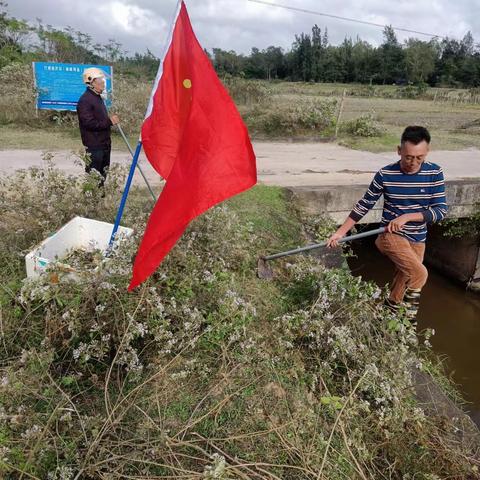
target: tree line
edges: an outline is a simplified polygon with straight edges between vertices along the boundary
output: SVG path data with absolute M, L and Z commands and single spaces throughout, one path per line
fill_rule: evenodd
M 212 59 L 216 69 L 220 74 L 240 75 L 248 78 L 277 79 L 310 82 L 327 82 L 385 84 L 417 84 L 426 83 L 433 86 L 480 87 L 480 48 L 469 31 L 461 40 L 447 38 L 424 41 L 411 37 L 402 44 L 398 41 L 394 29 L 390 26 L 384 27 L 382 44 L 374 46 L 358 38 L 354 40 L 347 38 L 339 45 L 330 45 L 327 29 L 322 30 L 315 24 L 310 33 L 302 33 L 296 36 L 290 50 L 286 51 L 279 47 L 271 46 L 263 50 L 254 47 L 249 55 L 243 55 L 220 49 L 213 49 Z
M 461 40 L 447 38 L 425 41 L 414 38 L 407 39 L 403 44 L 398 41 L 394 29 L 390 26 L 384 27 L 382 44 L 374 46 L 358 37 L 354 40 L 347 38 L 339 45 L 330 45 L 327 30 L 314 25 L 309 33 L 301 33 L 296 36 L 289 51 L 272 45 L 262 50 L 255 47 L 246 55 L 217 48 L 207 53 L 219 75 L 239 76 L 251 79 L 277 79 L 289 81 L 385 84 L 428 84 L 432 86 L 442 86 L 471 88 L 480 86 L 480 46 L 469 31 Z M 73 63 L 112 63 L 118 72 L 154 78 L 158 65 L 158 58 L 150 52 L 129 54 L 122 49 L 122 45 L 113 39 L 104 44 L 96 43 L 91 36 L 68 27 L 60 29 L 44 24 L 39 20 L 35 25 L 7 15 L 7 3 L 0 1 L 0 68 L 13 62 L 50 61 Z

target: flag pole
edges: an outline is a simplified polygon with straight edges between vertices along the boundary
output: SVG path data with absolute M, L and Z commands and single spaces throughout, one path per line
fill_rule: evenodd
M 142 142 L 139 138 L 136 149 L 133 155 L 132 162 L 127 180 L 118 211 L 116 217 L 115 222 L 110 239 L 107 254 L 111 251 L 120 223 L 135 171 L 142 146 Z M 183 0 L 178 0 L 174 16 L 172 20 L 170 31 L 167 39 L 164 52 L 160 60 L 160 64 L 157 73 L 146 110 L 145 117 L 146 118 L 150 115 L 153 107 L 153 97 L 163 72 L 163 62 L 167 53 L 173 34 L 175 23 L 180 11 Z M 121 133 L 123 132 L 118 124 Z M 150 190 L 155 199 L 156 199 L 152 191 Z M 130 147 L 127 141 L 130 151 L 131 151 Z
M 118 230 L 122 216 L 133 178 L 139 155 L 142 148 L 142 143 L 140 139 L 137 144 L 136 149 L 133 155 L 132 163 L 130 168 L 129 173 L 124 190 L 122 196 L 120 204 L 116 217 L 115 222 L 112 233 L 110 238 L 109 245 L 107 252 L 111 250 L 115 239 L 116 234 Z
M 155 203 L 157 199 L 157 198 L 154 193 L 151 186 L 148 181 L 139 163 L 137 161 L 137 165 L 136 165 L 140 172 L 144 180 L 153 199 Z M 135 154 L 122 128 L 120 124 L 116 124 L 117 127 L 132 157 L 133 158 Z

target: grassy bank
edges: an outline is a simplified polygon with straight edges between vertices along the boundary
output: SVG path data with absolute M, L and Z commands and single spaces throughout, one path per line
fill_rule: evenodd
M 334 141 L 341 98 L 345 90 L 346 94 L 339 124 L 337 141 L 347 146 L 372 151 L 390 151 L 395 148 L 403 128 L 409 124 L 423 124 L 431 130 L 434 149 L 456 150 L 480 146 L 480 94 L 473 90 L 380 86 L 253 81 L 235 78 L 224 78 L 224 82 L 235 101 L 254 139 Z M 0 131 L 2 135 L 2 148 L 22 148 L 66 149 L 78 148 L 80 142 L 75 114 L 43 111 L 36 113 L 31 68 L 12 65 L 0 70 L 0 80 L 4 88 L 0 100 Z M 121 116 L 123 126 L 135 144 L 145 111 L 151 84 L 118 76 L 115 80 L 113 110 Z M 114 135 L 114 148 L 125 149 L 119 136 Z
M 51 165 L 3 180 L 0 189 L 0 276 L 1 339 L 0 344 L 0 477 L 8 479 L 143 479 L 164 478 L 251 479 L 411 479 L 476 478 L 478 470 L 477 444 L 465 440 L 462 419 L 452 420 L 424 410 L 418 403 L 412 385 L 413 370 L 436 371 L 434 357 L 405 319 L 392 316 L 378 305 L 383 294 L 375 285 L 362 282 L 343 269 L 326 270 L 313 256 L 275 263 L 276 279 L 267 283 L 255 277 L 255 260 L 259 254 L 296 246 L 304 242 L 303 223 L 316 224 L 308 219 L 300 219 L 282 189 L 259 186 L 214 209 L 195 221 L 152 278 L 130 295 L 126 293 L 132 261 L 151 203 L 145 193 L 136 189 L 130 198 L 123 223 L 136 229 L 133 240 L 122 245 L 111 260 L 100 265 L 99 273 L 80 282 L 50 283 L 48 275 L 36 282 L 24 282 L 24 253 L 76 214 L 112 221 L 124 172 L 111 173 L 104 199 L 98 194 L 94 177 L 66 177 Z M 441 387 L 454 392 L 446 379 L 437 373 Z

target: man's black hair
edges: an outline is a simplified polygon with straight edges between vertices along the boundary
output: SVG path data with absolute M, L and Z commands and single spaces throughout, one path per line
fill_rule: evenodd
M 409 142 L 417 145 L 423 141 L 426 141 L 428 145 L 431 140 L 430 134 L 426 128 L 421 126 L 409 126 L 405 128 L 405 129 L 401 137 L 401 143 Z

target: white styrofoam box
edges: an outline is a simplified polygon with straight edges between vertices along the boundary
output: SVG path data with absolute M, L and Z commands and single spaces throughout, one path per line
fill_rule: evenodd
M 92 251 L 96 249 L 104 251 L 108 248 L 109 242 L 114 225 L 109 223 L 77 216 L 67 223 L 51 236 L 42 242 L 25 256 L 27 277 L 35 277 L 40 275 L 47 268 L 48 264 L 64 257 L 72 250 L 81 249 L 88 251 Z M 116 235 L 116 242 L 133 234 L 133 230 L 129 228 L 120 226 Z

